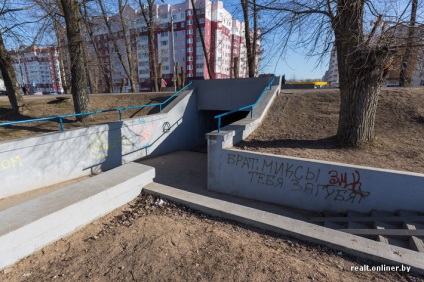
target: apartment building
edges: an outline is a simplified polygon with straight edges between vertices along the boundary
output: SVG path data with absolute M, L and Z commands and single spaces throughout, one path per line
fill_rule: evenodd
M 409 29 L 408 26 L 400 25 L 395 25 L 387 30 L 385 35 L 388 46 L 393 46 L 396 50 L 392 58 L 391 64 L 387 75 L 383 84 L 385 86 L 395 86 L 399 85 L 399 80 L 402 61 L 406 49 L 405 47 L 405 43 L 407 39 Z M 406 78 L 406 85 L 413 86 L 424 86 L 424 49 L 422 46 L 422 41 L 424 37 L 424 25 L 416 27 L 415 34 L 415 43 L 405 76 Z M 337 87 L 339 82 L 339 78 L 336 47 L 333 47 L 330 58 L 328 69 L 324 75 L 323 80 L 329 83 L 333 87 Z
M 328 70 L 326 72 L 323 78 L 323 81 L 327 82 L 330 88 L 331 87 L 338 87 L 339 85 L 339 73 L 338 69 L 337 54 L 336 49 L 337 48 L 333 47 L 331 52 Z
M 32 93 L 40 92 L 47 93 L 57 92 L 62 94 L 63 90 L 60 74 L 60 71 L 58 55 L 58 51 L 56 47 L 41 47 L 33 46 L 12 51 L 10 53 L 13 59 L 13 64 L 18 82 L 21 87 L 25 86 Z
M 206 59 L 210 62 L 212 79 L 234 78 L 235 61 L 238 65 L 238 77 L 248 77 L 247 60 L 244 32 L 244 23 L 237 20 L 225 9 L 222 1 L 198 0 L 194 2 L 199 25 L 204 39 L 206 53 L 204 51 L 191 0 L 172 5 L 165 4 L 154 6 L 154 40 L 157 65 L 162 67 L 162 78 L 172 87 L 175 80 L 174 72 L 177 65 L 179 74 L 183 66 L 186 79 L 210 79 Z M 135 9 L 128 5 L 122 11 L 122 16 L 117 14 L 107 18 L 107 25 L 103 17 L 93 17 L 89 25 L 81 25 L 85 45 L 84 54 L 86 65 L 85 71 L 87 75 L 87 85 L 90 92 L 132 92 L 129 76 L 132 64 L 135 75 L 136 90 L 141 91 L 152 90 L 151 72 L 149 62 L 148 38 L 147 25 L 140 9 Z M 21 86 L 26 86 L 32 93 L 39 92 L 63 92 L 63 84 L 70 81 L 70 62 L 67 54 L 65 30 L 60 42 L 65 42 L 65 46 L 41 48 L 33 47 L 11 52 L 18 81 Z M 62 75 L 59 61 L 59 47 L 64 71 Z M 259 39 L 256 43 L 256 50 L 260 49 Z M 258 66 L 259 60 L 257 56 L 256 61 Z
M 211 66 L 212 77 L 218 79 L 234 77 L 234 61 L 238 62 L 238 77 L 248 77 L 247 56 L 244 34 L 244 23 L 237 20 L 224 8 L 222 1 L 199 0 L 195 1 L 196 12 L 205 44 L 206 54 L 203 49 L 192 5 L 190 0 L 172 5 L 165 4 L 154 7 L 154 19 L 155 27 L 154 31 L 155 53 L 158 65 L 162 66 L 162 76 L 169 86 L 173 85 L 175 66 L 178 65 L 178 73 L 183 66 L 187 79 L 210 79 L 205 58 L 209 59 Z M 126 70 L 129 69 L 128 60 L 119 60 L 117 47 L 121 58 L 133 58 L 134 68 L 137 74 L 138 90 L 142 91 L 151 89 L 148 41 L 147 25 L 140 9 L 134 9 L 129 6 L 125 6 L 123 11 L 124 17 L 124 24 L 127 30 L 126 35 L 127 46 L 125 46 L 122 24 L 118 15 L 109 18 L 113 32 L 112 37 L 103 23 L 97 19 L 98 23 L 94 29 L 94 38 L 85 37 L 89 47 L 96 44 L 101 66 L 97 81 L 99 91 L 108 92 L 109 87 L 113 87 L 113 92 L 130 92 L 130 83 Z M 94 58 L 94 48 L 90 47 L 90 57 Z M 258 51 L 260 47 L 259 40 L 255 43 Z M 109 78 L 112 83 L 107 84 L 106 78 Z M 127 52 L 132 53 L 127 57 Z

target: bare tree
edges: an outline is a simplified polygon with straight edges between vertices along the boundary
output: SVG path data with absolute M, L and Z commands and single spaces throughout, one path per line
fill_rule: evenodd
M 412 56 L 413 46 L 415 39 L 416 13 L 417 15 L 418 0 L 412 0 L 411 13 L 410 21 L 408 30 L 408 34 L 405 53 L 402 57 L 401 67 L 399 77 L 399 86 L 403 87 L 410 83 L 411 78 L 406 79 L 408 78 L 406 76 L 410 61 Z
M 87 88 L 86 75 L 84 71 L 80 71 L 84 69 L 83 50 L 83 41 L 80 29 L 80 22 L 79 5 L 78 0 L 61 0 L 60 4 L 65 18 L 67 34 L 69 55 L 70 55 L 72 86 L 72 93 L 74 104 L 75 113 L 89 112 L 90 108 L 89 99 L 87 92 Z M 77 117 L 77 120 L 82 121 L 88 118 L 88 116 L 83 115 Z
M 250 77 L 255 77 L 256 72 L 257 68 L 256 63 L 257 50 L 258 32 L 258 15 L 257 10 L 256 0 L 251 0 L 251 2 L 248 0 L 240 0 L 243 13 L 244 23 L 245 42 L 247 55 L 248 75 Z M 253 24 L 253 32 L 250 28 L 250 18 L 252 18 Z M 252 15 L 249 14 L 249 2 L 252 7 Z
M 119 22 L 114 19 L 116 23 L 115 26 L 119 26 L 121 29 L 112 29 L 111 23 L 107 14 L 102 0 L 97 0 L 107 29 L 116 53 L 126 75 L 129 79 L 132 93 L 137 91 L 137 84 L 135 76 L 135 69 L 134 64 L 133 51 L 130 46 L 128 29 L 127 24 L 128 21 L 123 14 L 127 1 L 118 0 L 118 10 Z M 121 50 L 119 40 L 123 41 L 123 46 L 125 50 Z
M 7 1 L 3 1 L 2 5 L 0 5 L 0 18 L 6 21 L 7 26 L 0 25 L 0 71 L 2 75 L 4 82 L 7 94 L 12 110 L 17 113 L 22 113 L 25 105 L 23 97 L 20 91 L 18 82 L 16 78 L 16 74 L 12 62 L 12 58 L 6 48 L 3 35 L 8 32 L 12 32 L 12 30 L 22 24 L 22 22 L 16 22 L 14 16 L 15 13 L 26 10 L 33 6 L 16 6 L 12 3 Z M 9 15 L 12 19 L 6 19 Z
M 159 92 L 158 77 L 158 70 L 156 54 L 155 45 L 155 40 L 154 36 L 155 32 L 154 11 L 155 5 L 155 0 L 147 0 L 147 6 L 142 3 L 142 0 L 139 0 L 140 9 L 143 17 L 147 26 L 148 38 L 148 49 L 149 59 L 150 75 L 150 79 L 153 85 L 153 89 L 155 92 Z
M 69 63 L 69 57 L 68 50 L 66 44 L 66 40 L 64 37 L 66 29 L 64 21 L 63 14 L 61 10 L 60 0 L 33 0 L 41 9 L 49 19 L 51 23 L 51 28 L 46 31 L 53 31 L 57 42 L 59 67 L 60 71 L 60 76 L 63 88 L 65 93 L 69 93 L 71 88 L 69 84 L 71 81 L 70 75 L 70 71 L 68 67 Z
M 214 78 L 213 75 L 210 62 L 209 54 L 208 54 L 205 42 L 204 37 L 200 23 L 197 13 L 197 9 L 196 9 L 194 0 L 191 0 L 191 2 L 193 9 L 193 15 L 195 19 L 198 32 L 202 46 L 203 51 L 207 68 L 209 79 L 213 79 Z
M 99 70 L 108 89 L 112 94 L 113 88 L 110 82 L 110 78 L 108 77 L 108 73 L 106 69 L 104 59 L 102 56 L 94 36 L 93 27 L 98 24 L 94 21 L 94 17 L 89 14 L 87 4 L 85 1 L 82 4 L 81 14 L 83 19 L 84 27 L 85 25 L 85 30 L 89 37 L 90 38 L 91 46 L 94 51 L 95 57 L 97 61 L 97 68 L 94 68 Z M 89 46 L 88 49 L 92 49 Z M 94 70 L 91 69 L 90 72 Z
M 388 36 L 390 28 L 385 29 L 386 25 L 381 22 L 393 22 L 395 13 L 389 9 L 390 14 L 386 14 L 370 0 L 319 0 L 315 1 L 301 0 L 292 0 L 280 2 L 267 2 L 259 5 L 261 9 L 266 9 L 279 16 L 278 26 L 285 31 L 280 33 L 284 46 L 289 45 L 291 36 L 296 35 L 303 40 L 298 47 L 310 46 L 316 53 L 320 47 L 324 51 L 329 50 L 332 42 L 336 45 L 338 63 L 341 101 L 337 137 L 340 143 L 345 146 L 357 146 L 375 139 L 375 133 L 374 126 L 379 94 L 384 79 L 390 67 L 392 57 L 395 51 L 397 42 L 392 37 Z M 376 19 L 371 30 L 366 30 L 366 16 Z
M 5 46 L 1 29 L 0 30 L 0 69 L 4 82 L 8 98 L 13 111 L 17 113 L 22 113 L 25 104 L 23 98 L 22 94 L 20 92 L 19 86 L 16 77 L 15 71 L 12 64 L 12 59 L 10 55 Z

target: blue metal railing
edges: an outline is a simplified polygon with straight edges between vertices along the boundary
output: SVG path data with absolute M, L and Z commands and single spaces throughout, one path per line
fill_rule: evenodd
M 140 109 L 148 107 L 152 107 L 159 106 L 160 112 L 162 111 L 162 106 L 168 102 L 175 97 L 184 90 L 188 88 L 192 83 L 192 81 L 188 84 L 168 98 L 163 102 L 150 104 L 146 104 L 137 106 L 132 106 L 117 108 L 113 108 L 105 110 L 100 110 L 88 112 L 53 116 L 46 117 L 27 120 L 0 123 L 0 126 L 7 126 L 24 123 L 38 122 L 39 121 L 54 120 L 58 119 L 60 124 L 60 129 L 63 133 L 64 129 L 63 120 L 65 118 L 81 116 L 87 115 L 91 115 L 109 112 L 118 111 L 120 120 L 122 120 L 122 111 L 133 109 Z
M 221 119 L 224 115 L 225 116 L 232 114 L 236 112 L 242 111 L 250 108 L 251 119 L 253 116 L 253 109 L 264 95 L 267 90 L 270 89 L 271 89 L 272 85 L 276 78 L 274 77 L 271 81 L 264 89 L 258 99 L 254 103 L 240 108 L 214 116 L 214 119 L 218 119 L 218 134 L 220 131 L 221 123 Z

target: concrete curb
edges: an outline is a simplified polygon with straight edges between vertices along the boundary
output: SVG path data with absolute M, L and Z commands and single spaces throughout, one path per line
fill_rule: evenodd
M 54 191 L 0 212 L 0 259 L 0 270 L 7 267 L 47 245 L 69 234 L 100 217 L 129 202 L 139 195 L 143 186 L 151 182 L 156 174 L 154 168 L 136 163 L 130 163 L 91 178 Z
M 177 189 L 164 185 L 156 183 L 152 183 L 143 189 L 147 193 L 160 196 L 167 199 L 186 205 L 196 210 L 215 216 L 236 221 L 245 224 L 310 242 L 322 245 L 368 260 L 389 265 L 402 265 L 411 266 L 411 271 L 424 275 L 424 254 L 374 241 L 357 236 L 323 227 L 302 221 L 263 211 L 237 204 Z

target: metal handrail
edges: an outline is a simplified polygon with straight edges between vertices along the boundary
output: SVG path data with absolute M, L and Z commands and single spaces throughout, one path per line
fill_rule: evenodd
M 214 116 L 214 119 L 218 119 L 218 133 L 220 132 L 221 122 L 221 118 L 224 116 L 237 112 L 250 108 L 251 118 L 253 117 L 253 107 L 257 105 L 257 104 L 269 88 L 270 90 L 272 86 L 272 85 L 276 78 L 275 76 L 271 81 L 264 89 L 259 97 L 256 101 L 255 103 L 249 105 L 221 114 Z
M 122 120 L 122 111 L 133 109 L 140 109 L 148 107 L 152 107 L 159 106 L 161 113 L 162 109 L 162 106 L 168 102 L 192 84 L 191 82 L 185 86 L 181 89 L 168 98 L 163 102 L 151 104 L 147 104 L 135 106 L 130 106 L 122 108 L 113 108 L 105 110 L 99 110 L 88 112 L 69 114 L 53 116 L 46 117 L 27 120 L 0 123 L 0 126 L 6 126 L 24 123 L 28 123 L 40 121 L 60 119 L 59 120 L 61 132 L 65 131 L 63 123 L 63 119 L 65 118 L 81 116 L 98 114 L 107 112 L 118 111 L 119 113 L 120 120 Z

